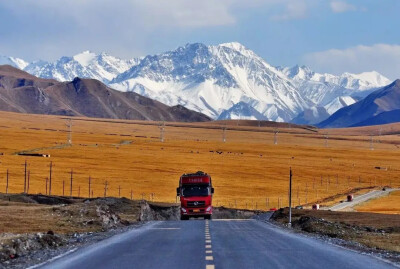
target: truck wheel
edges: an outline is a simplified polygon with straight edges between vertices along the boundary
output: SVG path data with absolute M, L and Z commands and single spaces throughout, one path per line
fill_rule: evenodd
M 188 220 L 190 218 L 186 216 L 181 216 L 181 218 L 179 219 L 184 220 Z
M 210 215 L 205 215 L 204 219 L 212 220 L 210 219 L 212 219 L 212 216 Z

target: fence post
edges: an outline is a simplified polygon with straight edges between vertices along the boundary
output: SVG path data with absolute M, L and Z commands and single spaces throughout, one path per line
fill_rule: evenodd
M 108 183 L 106 179 L 105 183 L 104 192 L 104 197 L 108 196 L 107 195 L 107 185 Z
M 72 197 L 73 182 L 73 169 L 71 169 L 70 176 L 70 197 Z
M 24 193 L 26 193 L 27 183 L 27 160 L 25 160 L 24 167 Z
M 27 186 L 27 193 L 29 193 L 30 183 L 30 170 L 28 170 Z
M 119 195 L 118 193 L 120 199 L 121 193 L 121 186 L 119 185 L 118 189 L 119 191 Z
M 6 194 L 8 194 L 9 179 L 9 171 L 7 168 L 6 182 Z
M 62 195 L 64 198 L 65 194 L 65 180 L 63 180 L 63 190 Z
M 131 188 L 130 197 L 132 201 L 133 199 L 133 192 Z
M 51 195 L 52 183 L 52 161 L 50 162 L 49 177 L 49 190 L 48 194 L 49 196 Z
M 88 195 L 90 199 L 91 191 L 91 176 L 89 176 L 88 183 Z

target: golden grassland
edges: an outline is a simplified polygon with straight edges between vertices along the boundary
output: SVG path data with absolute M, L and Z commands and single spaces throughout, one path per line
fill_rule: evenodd
M 52 184 L 52 194 L 62 195 L 64 181 L 64 195 L 70 195 L 70 170 L 74 171 L 72 195 L 87 197 L 89 175 L 94 197 L 103 196 L 105 183 L 108 182 L 107 196 L 119 196 L 119 186 L 121 196 L 129 198 L 132 190 L 134 199 L 144 198 L 148 200 L 153 192 L 155 202 L 174 202 L 179 178 L 182 173 L 201 170 L 211 174 L 215 189 L 214 204 L 242 208 L 268 209 L 280 205 L 287 206 L 289 166 L 293 168 L 293 200 L 295 205 L 315 202 L 329 196 L 347 192 L 353 188 L 390 185 L 394 187 L 400 187 L 400 138 L 398 124 L 385 128 L 380 136 L 369 137 L 380 127 L 338 130 L 316 130 L 290 127 L 280 128 L 277 137 L 278 144 L 274 145 L 274 127 L 242 126 L 243 122 L 179 123 L 165 123 L 165 142 L 160 142 L 160 130 L 158 122 L 131 121 L 73 118 L 72 146 L 65 146 L 67 139 L 66 117 L 21 114 L 0 112 L 0 152 L 4 154 L 0 159 L 0 192 L 6 192 L 6 171 L 9 171 L 9 193 L 18 193 L 24 190 L 24 162 L 27 161 L 30 174 L 29 193 L 45 193 L 50 161 L 53 163 Z M 30 150 L 37 153 L 50 154 L 50 158 L 18 156 L 14 153 Z M 222 142 L 224 125 L 226 129 L 226 143 Z M 375 169 L 380 166 L 386 169 Z
M 356 208 L 357 211 L 364 212 L 371 212 L 389 214 L 400 214 L 400 191 L 394 191 L 389 194 L 389 195 L 372 200 L 366 202 L 357 207 Z

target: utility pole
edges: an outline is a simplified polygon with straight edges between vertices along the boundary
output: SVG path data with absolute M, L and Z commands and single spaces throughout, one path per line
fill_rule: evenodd
M 278 129 L 275 129 L 274 132 L 274 144 L 277 145 L 278 144 L 277 135 L 279 133 Z
M 292 171 L 291 167 L 290 167 L 289 190 L 289 221 L 288 226 L 291 227 L 292 211 L 292 205 L 291 201 L 292 197 Z
M 165 123 L 163 120 L 162 125 L 161 123 L 159 127 L 160 129 L 160 142 L 164 142 L 164 135 L 165 127 Z
M 328 147 L 328 143 L 329 135 L 327 134 L 325 134 L 325 147 Z
M 46 176 L 46 181 L 45 179 L 46 185 L 45 184 L 46 187 L 46 195 L 48 195 L 48 179 Z
M 121 186 L 119 184 L 118 191 L 119 189 L 119 194 L 118 194 L 120 199 L 121 195 Z
M 67 143 L 68 145 L 72 145 L 72 120 L 70 117 L 68 120 L 67 118 L 67 122 L 66 125 L 68 129 L 67 132 L 68 130 L 68 134 Z
M 65 180 L 63 180 L 63 188 L 62 195 L 64 198 L 65 194 Z
M 224 127 L 222 128 L 223 132 L 222 136 L 222 140 L 225 144 L 226 140 L 226 127 Z
M 371 135 L 370 138 L 370 150 L 374 150 L 373 141 L 373 135 Z

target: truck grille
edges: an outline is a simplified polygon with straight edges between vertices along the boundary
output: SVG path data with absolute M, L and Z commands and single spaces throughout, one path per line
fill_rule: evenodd
M 200 207 L 205 206 L 205 201 L 188 201 L 187 204 L 188 207 Z

